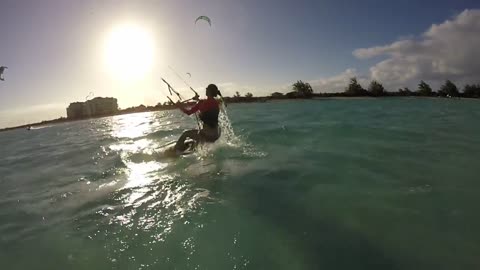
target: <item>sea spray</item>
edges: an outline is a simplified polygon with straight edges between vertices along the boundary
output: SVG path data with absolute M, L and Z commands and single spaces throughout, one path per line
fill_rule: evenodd
M 204 158 L 213 154 L 214 150 L 218 148 L 226 145 L 232 147 L 244 147 L 245 145 L 238 136 L 236 136 L 234 132 L 233 127 L 229 118 L 225 104 L 222 102 L 220 105 L 219 121 L 219 125 L 221 132 L 221 136 L 219 140 L 218 139 L 219 144 L 200 144 L 197 149 L 200 158 Z
M 219 116 L 219 123 L 221 130 L 222 134 L 220 139 L 221 141 L 226 143 L 229 145 L 236 145 L 240 144 L 240 140 L 235 134 L 230 120 L 228 116 L 227 110 L 225 105 L 222 101 L 221 106 L 221 108 Z
M 197 149 L 200 158 L 205 158 L 205 157 L 213 155 L 215 149 L 222 148 L 225 146 L 241 149 L 241 155 L 244 155 L 252 157 L 263 157 L 267 155 L 265 152 L 260 151 L 254 147 L 251 143 L 246 142 L 243 136 L 237 136 L 234 131 L 233 126 L 228 115 L 227 108 L 223 102 L 220 105 L 219 122 L 219 126 L 221 130 L 221 136 L 217 144 L 201 144 Z

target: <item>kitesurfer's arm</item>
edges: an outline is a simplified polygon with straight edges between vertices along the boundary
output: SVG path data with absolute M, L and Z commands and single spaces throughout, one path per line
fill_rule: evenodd
M 196 103 L 193 107 L 189 109 L 184 109 L 186 108 L 179 106 L 180 110 L 182 110 L 185 114 L 190 115 L 196 112 L 200 109 L 200 102 Z

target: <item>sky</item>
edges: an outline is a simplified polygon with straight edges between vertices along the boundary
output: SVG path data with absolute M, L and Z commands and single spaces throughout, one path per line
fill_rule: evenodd
M 160 78 L 165 78 L 186 96 L 190 96 L 185 84 L 168 66 L 173 67 L 184 80 L 202 93 L 208 83 L 216 83 L 226 97 L 238 91 L 242 94 L 267 95 L 275 91 L 288 92 L 295 81 L 302 80 L 310 83 L 316 92 L 334 92 L 343 91 L 350 77 L 356 76 L 365 88 L 371 79 L 379 80 L 392 92 L 401 87 L 416 89 L 419 80 L 424 80 L 435 88 L 448 78 L 459 84 L 480 83 L 480 1 L 448 0 L 423 1 L 353 0 L 203 0 L 138 0 L 134 1 L 110 0 L 1 0 L 0 5 L 0 65 L 9 67 L 4 73 L 5 81 L 0 81 L 0 127 L 12 126 L 65 116 L 68 103 L 76 101 L 84 101 L 88 95 L 117 98 L 121 108 L 140 105 L 152 105 L 166 101 L 167 90 Z M 209 16 L 212 21 L 211 27 L 205 22 L 194 23 L 199 15 Z M 119 40 L 111 37 L 120 31 L 123 35 Z M 121 32 L 127 28 L 136 30 Z

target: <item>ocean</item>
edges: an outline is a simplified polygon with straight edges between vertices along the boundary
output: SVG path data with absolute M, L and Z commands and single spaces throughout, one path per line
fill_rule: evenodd
M 21 129 L 0 133 L 0 269 L 9 269 L 360 269 L 480 269 L 480 195 L 480 100 L 424 98 L 333 99 L 305 100 L 230 105 L 222 121 L 223 135 L 219 142 L 202 148 L 196 154 L 174 158 L 165 157 L 160 153 L 165 146 L 176 140 L 183 130 L 197 127 L 194 118 L 172 111 L 141 113 L 72 122 L 26 130 Z

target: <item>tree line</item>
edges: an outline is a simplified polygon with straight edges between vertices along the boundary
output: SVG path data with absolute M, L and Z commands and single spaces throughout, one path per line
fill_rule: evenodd
M 284 97 L 295 97 L 307 98 L 317 96 L 325 97 L 332 96 L 345 96 L 350 97 L 369 96 L 373 97 L 390 96 L 415 96 L 438 97 L 451 97 L 480 98 L 480 84 L 466 84 L 461 91 L 451 80 L 446 80 L 444 84 L 436 91 L 432 90 L 431 86 L 422 80 L 418 85 L 417 89 L 412 91 L 407 87 L 398 89 L 398 92 L 393 92 L 387 91 L 381 83 L 375 80 L 371 81 L 367 89 L 363 88 L 354 76 L 350 81 L 344 92 L 334 93 L 314 93 L 310 84 L 300 80 L 293 84 L 292 87 L 293 92 L 287 93 Z M 280 97 L 279 93 L 277 92 L 272 94 L 272 96 Z
M 292 85 L 292 91 L 285 94 L 280 92 L 274 92 L 268 97 L 253 97 L 253 93 L 249 92 L 242 97 L 238 91 L 233 97 L 225 97 L 226 102 L 248 102 L 265 101 L 268 99 L 290 99 L 301 98 L 324 97 L 371 97 L 398 96 L 403 97 L 408 96 L 431 97 L 445 97 L 456 98 L 460 97 L 469 98 L 480 98 L 480 84 L 467 84 L 460 90 L 452 81 L 448 80 L 435 92 L 430 85 L 423 80 L 418 84 L 417 89 L 412 90 L 407 87 L 401 88 L 395 92 L 387 91 L 381 82 L 372 80 L 366 89 L 359 83 L 356 77 L 353 77 L 343 92 L 328 93 L 314 93 L 312 86 L 309 83 L 299 80 Z

